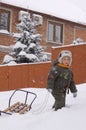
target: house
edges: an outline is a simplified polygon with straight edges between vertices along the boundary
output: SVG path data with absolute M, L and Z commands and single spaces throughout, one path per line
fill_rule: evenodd
M 17 2 L 16 2 L 12 0 L 1 0 L 0 5 L 0 45 L 3 45 L 8 46 L 13 45 L 15 41 L 11 35 L 11 33 L 19 31 L 16 28 L 16 24 L 20 22 L 19 15 L 19 14 L 21 10 L 25 11 L 29 11 L 30 14 L 33 18 L 34 14 L 36 16 L 42 16 L 42 18 L 41 25 L 37 27 L 37 32 L 41 34 L 42 34 L 42 39 L 41 43 L 45 48 L 46 51 L 51 52 L 51 47 L 54 46 L 59 46 L 71 44 L 75 39 L 80 38 L 86 41 L 86 16 L 84 12 L 78 7 L 71 3 L 67 0 L 54 0 L 48 1 L 50 0 L 45 1 L 43 0 L 39 0 L 33 1 L 35 0 L 29 0 L 28 2 L 24 0 L 17 0 Z M 39 17 L 35 17 L 35 20 L 39 21 Z M 5 53 L 1 54 L 4 55 L 4 54 Z M 1 55 L 0 57 L 2 57 Z

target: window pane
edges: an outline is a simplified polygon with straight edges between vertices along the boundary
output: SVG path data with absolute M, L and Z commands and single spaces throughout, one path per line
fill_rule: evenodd
M 63 41 L 63 24 L 61 24 L 57 22 L 49 21 L 48 26 L 48 41 L 56 43 L 62 43 Z
M 56 26 L 56 42 L 61 42 L 61 26 Z
M 53 41 L 53 40 L 54 32 L 53 34 L 54 30 L 54 25 L 50 23 L 49 24 L 48 35 L 48 39 L 49 41 Z
M 1 29 L 8 30 L 8 25 L 7 27 L 8 23 L 8 13 L 3 12 L 2 14 L 1 12 Z

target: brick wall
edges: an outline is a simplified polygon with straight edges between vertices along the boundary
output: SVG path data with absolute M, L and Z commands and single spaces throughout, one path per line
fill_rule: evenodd
M 1 57 L 3 57 L 7 54 L 3 52 L 3 54 L 1 51 L 0 58 L 0 63 L 1 65 L 3 63 L 3 59 L 5 59 Z
M 11 32 L 9 33 L 13 32 L 17 32 L 16 27 L 17 22 L 18 24 L 18 17 L 17 19 L 18 15 L 19 9 L 15 7 L 15 8 L 12 6 L 5 4 L 1 4 L 1 7 L 5 9 L 10 9 L 12 15 L 11 16 L 11 21 L 10 30 Z M 6 46 L 11 45 L 14 43 L 14 38 L 9 34 L 0 34 L 0 44 L 3 45 L 8 45 Z
M 51 20 L 57 22 L 55 21 L 62 23 L 63 23 L 64 26 L 63 31 L 63 41 L 65 45 L 67 45 L 71 43 L 72 43 L 73 40 L 79 37 L 83 39 L 85 42 L 86 40 L 86 26 L 84 25 L 83 25 L 76 23 L 72 22 L 62 19 L 50 16 L 50 15 L 43 14 L 36 12 L 30 10 L 31 15 L 33 13 L 38 14 L 43 16 L 43 25 L 38 27 L 37 28 L 37 33 L 43 34 L 42 35 L 42 39 L 41 43 L 44 47 L 45 45 L 46 51 L 51 52 L 51 46 L 57 46 L 57 44 L 52 43 L 48 43 L 47 40 L 47 20 Z M 18 14 L 20 10 L 24 10 L 24 9 L 8 5 L 4 4 L 1 4 L 1 7 L 8 9 L 10 9 L 12 13 L 12 23 L 11 32 L 16 32 L 19 30 L 16 30 L 16 24 L 19 23 L 18 18 Z M 10 45 L 14 44 L 14 39 L 9 35 L 4 35 L 0 34 L 0 44 L 3 45 L 1 44 L 6 45 Z
M 0 34 L 0 45 L 3 45 L 7 46 L 12 45 L 14 40 L 10 35 L 5 35 L 7 34 L 3 35 L 5 34 Z
M 73 42 L 74 38 L 74 24 L 73 23 L 65 22 L 64 27 L 64 44 L 67 45 Z
M 81 38 L 85 41 L 86 41 L 86 28 L 80 27 L 78 27 L 76 26 L 74 31 L 75 35 L 75 39 L 76 38 L 80 37 Z

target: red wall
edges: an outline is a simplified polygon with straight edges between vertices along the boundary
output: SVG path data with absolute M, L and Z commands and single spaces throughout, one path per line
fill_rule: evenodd
M 44 88 L 48 86 L 46 86 L 47 80 L 47 76 L 51 66 L 52 65 L 51 62 L 46 62 L 48 63 L 29 64 L 26 64 L 10 66 L 0 66 L 0 91 L 13 90 L 13 89 L 22 88 L 32 87 L 39 88 Z M 58 53 L 62 50 L 70 50 L 72 52 L 73 56 L 73 62 L 71 68 L 73 71 L 74 75 L 74 79 L 76 83 L 76 84 L 85 83 L 86 83 L 86 44 L 82 45 L 72 46 L 69 46 L 56 48 L 52 48 L 52 61 L 56 59 L 58 55 Z
M 71 67 L 73 71 L 74 75 L 75 82 L 78 84 L 81 83 L 85 83 L 86 81 L 86 44 L 82 44 L 84 45 L 80 45 L 68 46 L 63 47 L 59 48 L 61 47 L 57 48 L 52 48 L 52 59 L 54 60 L 58 57 L 58 53 L 62 50 L 70 50 L 72 52 L 73 58 L 72 66 Z
M 10 66 L 0 66 L 0 91 L 13 90 L 13 89 L 22 88 L 26 88 L 31 87 L 31 88 L 33 87 L 38 88 L 42 88 L 46 87 L 47 77 L 51 64 L 51 62 L 47 63 L 31 64 L 24 65 Z

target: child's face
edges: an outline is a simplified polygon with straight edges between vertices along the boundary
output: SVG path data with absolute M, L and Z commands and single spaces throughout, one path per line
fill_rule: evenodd
M 63 56 L 62 63 L 63 64 L 67 66 L 69 66 L 70 62 L 70 58 L 67 56 L 65 56 L 64 58 Z

